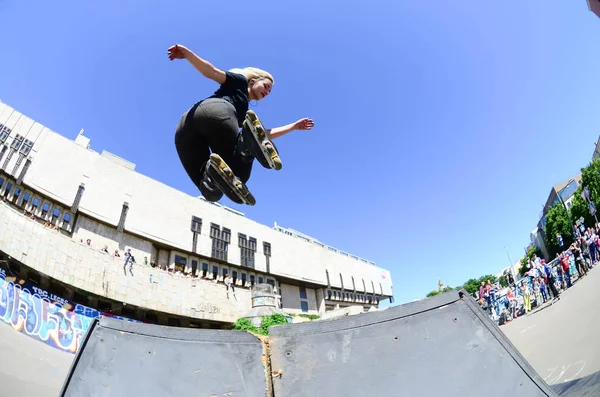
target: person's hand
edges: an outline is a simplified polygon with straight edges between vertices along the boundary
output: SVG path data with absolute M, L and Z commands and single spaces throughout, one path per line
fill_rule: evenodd
M 177 44 L 175 44 L 168 49 L 168 54 L 169 58 L 171 61 L 175 59 L 184 59 L 189 52 L 189 49 L 188 49 L 184 46 Z
M 294 123 L 294 129 L 297 130 L 310 130 L 314 125 L 314 121 L 308 118 L 304 118 L 299 120 Z

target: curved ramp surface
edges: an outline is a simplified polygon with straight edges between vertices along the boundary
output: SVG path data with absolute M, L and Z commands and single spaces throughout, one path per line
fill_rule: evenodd
M 267 393 L 265 369 L 262 363 L 263 348 L 260 339 L 244 331 L 196 330 L 144 324 L 135 324 L 103 317 L 92 324 L 75 359 L 60 396 L 94 397 L 99 396 L 141 396 L 145 397 L 166 396 L 190 397 L 211 396 L 263 396 Z
M 272 371 L 281 371 L 281 376 L 273 379 L 274 395 L 278 397 L 315 396 L 431 396 L 459 397 L 556 396 L 468 294 L 461 299 L 458 292 L 454 291 L 425 300 L 372 313 L 359 314 L 338 320 L 279 326 L 270 329 Z
M 268 347 L 253 335 L 240 331 L 195 330 L 129 323 L 103 318 L 92 325 L 70 371 L 61 396 L 205 396 L 209 397 L 262 396 L 272 397 L 325 396 L 369 397 L 383 395 L 464 397 L 469 396 L 504 397 L 508 396 L 531 397 L 556 396 L 472 298 L 465 294 L 463 299 L 455 291 L 428 299 L 376 312 L 356 315 L 337 320 L 276 326 L 271 328 Z

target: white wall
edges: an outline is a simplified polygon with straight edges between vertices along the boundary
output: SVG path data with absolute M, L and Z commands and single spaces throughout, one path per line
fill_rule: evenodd
M 154 269 L 149 266 L 137 265 L 133 267 L 133 277 L 123 272 L 123 260 L 101 252 L 97 249 L 80 243 L 25 216 L 19 211 L 0 201 L 0 249 L 27 266 L 58 280 L 94 294 L 125 303 L 153 310 L 194 318 L 233 322 L 250 310 L 251 304 L 250 290 L 237 288 L 235 297 L 225 291 L 225 285 L 206 280 L 187 278 Z
M 302 239 L 285 234 L 214 205 L 176 190 L 116 163 L 94 151 L 87 149 L 39 124 L 32 121 L 4 104 L 0 103 L 0 122 L 26 133 L 26 137 L 35 142 L 31 153 L 32 163 L 24 179 L 25 184 L 69 208 L 73 202 L 80 184 L 85 182 L 85 190 L 79 208 L 87 218 L 99 220 L 115 227 L 118 223 L 123 203 L 128 201 L 129 209 L 125 224 L 125 231 L 144 237 L 131 243 L 151 257 L 152 251 L 147 241 L 154 241 L 184 252 L 190 252 L 192 248 L 191 216 L 201 217 L 203 223 L 196 254 L 200 256 L 211 257 L 212 240 L 209 236 L 211 222 L 231 229 L 231 242 L 227 261 L 235 265 L 240 263 L 237 234 L 241 233 L 257 239 L 257 251 L 255 256 L 256 270 L 266 272 L 266 262 L 263 250 L 263 241 L 271 243 L 271 273 L 326 286 L 327 282 L 325 270 L 329 271 L 331 286 L 341 288 L 340 272 L 346 289 L 352 288 L 352 275 L 355 280 L 357 290 L 363 292 L 363 278 L 369 293 L 373 293 L 371 283 L 375 284 L 375 293 L 381 293 L 380 282 L 385 295 L 392 295 L 392 283 L 389 271 Z M 89 225 L 81 224 L 76 231 L 76 239 L 87 233 Z M 107 229 L 97 232 L 97 236 L 112 236 L 116 234 Z M 7 144 L 15 134 L 14 130 Z

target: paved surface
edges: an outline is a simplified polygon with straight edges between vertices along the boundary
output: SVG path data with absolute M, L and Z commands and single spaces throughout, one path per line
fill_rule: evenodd
M 600 395 L 600 387 L 597 387 L 594 394 L 589 390 L 583 391 L 591 385 L 599 382 L 600 357 L 600 266 L 596 266 L 570 289 L 561 294 L 561 299 L 549 306 L 513 321 L 501 328 L 511 341 L 546 382 L 563 395 L 584 396 Z
M 60 351 L 14 330 L 4 322 L 0 321 L 0 396 L 38 397 L 42 396 L 53 397 L 58 395 L 73 359 L 74 355 Z

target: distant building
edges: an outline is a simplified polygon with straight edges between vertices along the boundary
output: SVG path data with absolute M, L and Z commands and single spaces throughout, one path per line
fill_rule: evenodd
M 595 147 L 594 152 L 592 158 L 592 160 L 600 158 L 600 137 L 595 143 Z
M 563 205 L 567 210 L 571 208 L 575 193 L 581 183 L 582 174 L 579 174 L 571 178 L 553 186 L 544 205 L 537 227 L 530 235 L 531 242 L 534 243 L 537 248 L 539 248 L 546 260 L 550 260 L 549 256 L 549 252 L 545 244 L 545 228 L 547 220 L 547 215 L 550 208 L 556 204 Z

